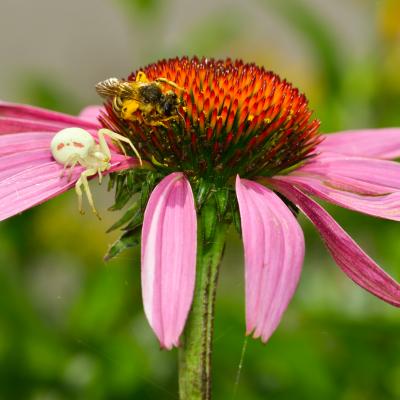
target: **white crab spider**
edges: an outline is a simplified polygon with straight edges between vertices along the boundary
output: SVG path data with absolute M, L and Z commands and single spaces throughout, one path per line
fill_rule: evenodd
M 76 183 L 75 188 L 78 198 L 78 205 L 80 213 L 83 214 L 82 201 L 82 185 L 86 194 L 90 206 L 95 215 L 99 218 L 100 217 L 94 205 L 93 198 L 86 178 L 98 174 L 100 184 L 102 179 L 102 173 L 110 168 L 111 153 L 105 138 L 106 135 L 116 142 L 126 155 L 121 142 L 125 142 L 131 147 L 142 165 L 142 159 L 130 140 L 108 129 L 101 129 L 97 132 L 99 143 L 96 142 L 91 134 L 82 128 L 72 127 L 63 129 L 56 134 L 53 138 L 50 145 L 52 154 L 55 160 L 64 166 L 63 174 L 68 167 L 70 169 L 69 176 L 71 176 L 73 168 L 78 164 L 86 168 L 81 174 L 80 177 Z

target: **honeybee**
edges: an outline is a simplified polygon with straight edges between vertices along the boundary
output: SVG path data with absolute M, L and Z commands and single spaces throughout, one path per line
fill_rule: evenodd
M 135 81 L 123 81 L 117 78 L 110 78 L 97 84 L 95 89 L 99 95 L 105 98 L 112 98 L 112 105 L 113 109 L 122 119 L 130 121 L 138 120 L 137 111 L 140 111 L 144 122 L 149 125 L 154 126 L 165 126 L 164 122 L 181 117 L 177 108 L 182 104 L 180 100 L 175 92 L 171 90 L 163 92 L 163 85 L 168 85 L 181 91 L 185 90 L 173 82 L 161 77 L 151 82 L 143 71 L 139 71 Z

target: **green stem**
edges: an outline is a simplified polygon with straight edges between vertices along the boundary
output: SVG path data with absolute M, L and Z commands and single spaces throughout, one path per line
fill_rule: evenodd
M 209 211 L 209 218 L 202 216 L 199 221 L 197 260 L 196 287 L 192 307 L 181 342 L 181 346 L 179 350 L 179 391 L 181 400 L 211 400 L 211 363 L 215 305 L 216 291 L 220 264 L 224 251 L 226 234 L 229 224 L 217 222 L 214 210 Z

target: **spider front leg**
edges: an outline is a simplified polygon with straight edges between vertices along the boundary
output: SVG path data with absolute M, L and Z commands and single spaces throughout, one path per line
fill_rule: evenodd
M 110 130 L 105 128 L 98 130 L 98 135 L 100 148 L 102 152 L 106 155 L 109 161 L 111 158 L 111 153 L 108 145 L 106 141 L 104 136 L 108 136 L 118 144 L 126 156 L 125 151 L 121 143 L 122 142 L 127 143 L 132 149 L 139 160 L 141 166 L 143 163 L 140 154 L 130 140 L 125 137 Z
M 75 190 L 78 197 L 78 208 L 80 213 L 84 215 L 83 206 L 83 198 L 82 191 L 81 187 L 83 186 L 83 188 L 87 197 L 89 205 L 94 213 L 97 217 L 97 218 L 101 220 L 100 216 L 94 205 L 93 197 L 88 183 L 87 177 L 89 177 L 98 174 L 98 169 L 90 168 L 84 171 L 83 171 L 75 186 Z

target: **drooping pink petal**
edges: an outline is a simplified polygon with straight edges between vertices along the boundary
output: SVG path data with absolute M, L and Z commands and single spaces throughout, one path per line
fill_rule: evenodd
M 292 175 L 307 175 L 305 176 L 315 175 L 328 180 L 332 177 L 335 178 L 349 178 L 363 182 L 381 186 L 389 189 L 400 189 L 400 163 L 391 161 L 359 157 L 348 156 L 332 153 L 321 153 L 306 164 L 292 173 Z
M 54 160 L 48 148 L 46 149 L 42 149 L 32 150 L 17 152 L 0 157 L 0 181 L 12 176 L 29 168 L 54 161 Z
M 350 277 L 357 284 L 371 293 L 385 301 L 400 308 L 400 285 L 376 264 L 354 241 L 323 208 L 296 188 L 286 182 L 278 180 L 270 179 L 273 186 L 291 201 L 298 206 L 317 228 L 333 258 L 344 273 Z
M 268 340 L 278 325 L 284 312 L 296 289 L 300 274 L 304 256 L 304 239 L 302 231 L 293 214 L 278 196 L 270 190 L 257 183 L 237 177 L 236 182 L 236 191 L 240 212 L 244 246 L 245 262 L 246 310 L 246 320 L 247 334 L 253 332 L 255 338 L 260 337 L 264 342 Z
M 27 132 L 25 133 L 14 134 L 4 135 L 0 135 L 0 157 L 9 154 L 21 153 L 26 151 L 39 150 L 50 150 L 50 145 L 51 141 L 55 134 L 56 133 L 50 132 Z
M 104 107 L 95 105 L 91 105 L 86 107 L 80 112 L 79 117 L 94 123 L 94 124 L 98 124 L 98 118 L 100 114 L 101 111 L 104 110 Z
M 77 117 L 61 113 L 27 105 L 0 101 L 0 117 L 10 117 L 16 119 L 52 123 L 57 125 L 61 125 L 61 127 L 76 126 L 86 129 L 99 129 L 99 123 L 97 123 Z
M 183 330 L 192 302 L 195 280 L 197 240 L 197 230 L 196 213 L 192 191 L 189 183 L 182 173 L 172 173 L 163 179 L 152 192 L 145 211 L 142 232 L 142 275 L 142 290 L 145 313 L 151 326 L 158 338 L 162 347 L 168 349 L 179 345 L 179 338 Z
M 17 214 L 25 210 L 41 203 L 65 191 L 74 186 L 84 168 L 79 166 L 75 168 L 69 182 L 66 176 L 61 177 L 63 166 L 54 161 L 49 150 L 47 150 L 47 154 L 43 151 L 38 151 L 26 152 L 22 155 L 17 153 L 6 157 L 6 161 L 10 164 L 10 171 L 3 167 L 0 171 L 0 221 Z M 102 174 L 107 174 L 119 170 L 133 167 L 138 165 L 137 159 L 127 158 L 118 154 L 112 154 L 111 168 Z M 3 165 L 3 158 L 1 165 Z
M 26 119 L 10 117 L 0 117 L 0 135 L 9 134 L 23 133 L 28 132 L 34 133 L 35 132 L 56 132 L 66 127 L 65 123 L 57 123 L 53 121 L 38 121 Z
M 332 134 L 324 135 L 324 139 L 318 146 L 318 151 L 325 152 L 333 152 L 348 155 L 366 157 L 373 157 L 385 159 L 392 159 L 400 157 L 400 128 L 383 128 L 381 129 L 373 129 L 346 131 Z
M 340 178 L 336 179 L 336 184 L 334 187 L 331 180 L 327 181 L 313 177 L 289 175 L 275 178 L 292 184 L 309 194 L 320 198 L 331 203 L 363 213 L 391 220 L 400 221 L 400 191 L 391 191 L 387 188 L 369 184 L 357 185 L 358 182 L 354 182 L 354 185 L 350 185 L 348 180 L 341 182 Z M 369 192 L 365 193 L 359 189 L 369 188 Z

